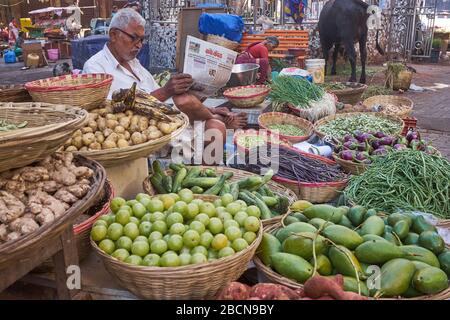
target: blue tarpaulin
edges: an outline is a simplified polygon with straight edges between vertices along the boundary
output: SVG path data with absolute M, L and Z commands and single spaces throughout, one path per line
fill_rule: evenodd
M 210 34 L 215 35 L 222 36 L 226 38 L 231 41 L 240 42 L 242 38 L 242 33 L 244 28 L 244 24 L 243 20 L 240 16 L 228 14 L 223 14 L 219 13 L 215 14 L 202 13 L 199 19 L 199 31 L 203 34 Z
M 109 36 L 105 35 L 95 35 L 75 40 L 71 41 L 72 58 L 73 68 L 82 70 L 85 62 L 91 57 L 101 50 L 109 39 Z M 148 70 L 150 65 L 149 48 L 149 43 L 143 45 L 141 50 L 139 53 L 138 58 L 141 64 Z

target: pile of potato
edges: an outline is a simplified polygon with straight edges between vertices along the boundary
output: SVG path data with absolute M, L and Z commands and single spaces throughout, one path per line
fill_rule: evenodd
M 141 144 L 161 137 L 172 133 L 184 123 L 180 118 L 172 117 L 172 122 L 163 122 L 152 119 L 136 114 L 132 111 L 128 110 L 123 113 L 118 113 L 114 114 L 111 109 L 108 107 L 90 111 L 88 126 L 74 132 L 71 138 L 67 140 L 64 146 L 64 150 L 69 152 L 101 150 L 126 147 Z

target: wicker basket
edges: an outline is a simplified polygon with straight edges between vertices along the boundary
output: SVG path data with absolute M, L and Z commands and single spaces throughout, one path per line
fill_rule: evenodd
M 228 180 L 234 182 L 256 175 L 255 174 L 245 171 L 227 167 L 203 166 L 199 168 L 206 169 L 210 168 L 215 170 L 218 175 L 221 175 L 226 172 L 232 172 L 233 176 Z M 270 181 L 265 185 L 273 192 L 288 198 L 290 205 L 296 201 L 297 201 L 297 197 L 292 191 L 273 181 Z M 150 177 L 147 177 L 143 182 L 143 188 L 146 193 L 153 195 L 157 194 L 150 181 Z M 285 214 L 268 219 L 262 221 L 264 227 L 280 222 L 285 215 L 290 213 L 289 209 Z M 169 176 L 173 174 L 173 171 L 169 169 L 164 172 Z M 212 198 L 213 201 L 217 198 Z
M 247 86 L 243 86 L 231 88 L 227 90 L 223 93 L 223 96 L 228 99 L 231 104 L 238 108 L 251 108 L 256 106 L 262 103 L 271 91 L 270 87 L 263 85 L 249 85 Z M 249 94 L 245 95 L 235 95 L 239 92 L 247 89 L 251 89 L 256 92 Z
M 0 102 L 30 102 L 33 100 L 32 99 L 28 92 L 23 85 L 0 85 Z
M 88 112 L 82 109 L 72 107 L 65 105 L 55 105 L 39 103 L 0 103 L 0 118 L 15 123 L 24 121 L 28 121 L 27 127 L 21 129 L 0 133 L 0 172 L 11 169 L 25 166 L 33 162 L 44 159 L 48 155 L 55 151 L 71 136 L 73 132 L 85 126 L 88 121 Z
M 153 153 L 159 150 L 181 134 L 189 125 L 189 119 L 184 113 L 176 116 L 183 120 L 183 125 L 169 135 L 166 135 L 154 140 L 148 141 L 144 143 L 123 148 L 119 148 L 90 151 L 79 151 L 74 153 L 82 155 L 99 162 L 105 167 L 111 167 L 132 160 L 148 156 Z
M 388 79 L 387 84 L 388 87 L 392 87 L 393 90 L 400 90 L 407 91 L 410 87 L 412 80 L 413 76 L 413 72 L 408 70 L 401 70 L 397 75 L 392 78 L 394 79 Z
M 240 44 L 239 42 L 231 41 L 224 37 L 216 35 L 208 34 L 207 37 L 207 41 L 213 43 L 231 50 L 234 50 L 238 48 Z
M 104 102 L 107 96 L 113 80 L 112 76 L 108 74 L 81 74 L 79 75 L 68 75 L 38 80 L 26 83 L 25 86 L 35 102 L 62 103 L 81 107 L 87 110 L 94 109 Z
M 259 136 L 263 138 L 265 142 L 262 146 L 267 146 L 272 144 L 276 144 L 283 145 L 288 147 L 292 147 L 292 143 L 283 138 L 278 135 L 272 134 L 269 135 L 268 132 L 255 130 L 253 129 L 249 129 L 244 131 L 237 130 L 233 136 L 233 143 L 237 146 L 238 150 L 244 153 L 248 153 L 252 149 L 256 147 L 249 148 L 239 142 L 239 138 L 247 136 Z
M 280 184 L 293 191 L 297 195 L 298 199 L 306 200 L 313 203 L 324 203 L 329 202 L 338 197 L 340 193 L 346 186 L 348 182 L 348 179 L 334 182 L 319 182 L 315 183 L 305 182 L 300 182 L 280 177 L 275 175 L 272 179 Z M 290 149 L 305 156 L 312 158 L 331 164 L 336 164 L 334 161 L 318 155 L 302 152 L 296 149 Z
M 18 264 L 25 264 L 32 267 L 38 263 L 42 258 L 42 254 L 45 250 L 45 248 L 58 241 L 58 237 L 63 233 L 65 229 L 72 225 L 77 216 L 84 212 L 94 204 L 98 199 L 104 187 L 106 179 L 106 174 L 104 168 L 98 163 L 81 156 L 75 156 L 74 162 L 78 165 L 86 166 L 90 168 L 94 171 L 94 176 L 92 180 L 91 188 L 84 198 L 74 203 L 70 209 L 62 216 L 57 219 L 52 223 L 47 224 L 41 227 L 36 231 L 23 236 L 16 241 L 6 242 L 0 246 L 0 270 L 11 267 Z
M 367 88 L 367 85 L 358 83 L 348 82 L 344 84 L 348 87 L 347 88 L 339 90 L 327 90 L 328 92 L 333 94 L 336 95 L 339 101 L 345 104 L 349 104 L 354 105 L 360 101 L 362 96 L 364 92 Z
M 406 97 L 402 97 L 393 95 L 377 95 L 364 100 L 363 105 L 372 110 L 373 106 L 386 104 L 390 104 L 398 106 L 404 106 L 403 110 L 395 114 L 389 113 L 385 111 L 380 112 L 384 114 L 389 114 L 401 118 L 405 118 L 410 116 L 412 112 L 414 104 L 412 100 Z
M 337 118 L 348 117 L 352 117 L 357 115 L 364 114 L 363 112 L 353 112 L 351 113 L 345 113 L 337 114 L 330 116 L 324 118 L 315 123 L 315 128 L 314 128 L 316 135 L 320 137 L 321 139 L 325 138 L 326 135 L 322 132 L 320 130 L 320 126 L 321 126 Z M 404 124 L 403 120 L 396 116 L 382 114 L 382 113 L 373 112 L 365 113 L 366 114 L 368 114 L 392 120 L 399 123 L 399 129 L 396 134 L 400 135 L 403 129 L 404 125 Z
M 108 272 L 114 276 L 122 286 L 130 291 L 137 296 L 146 299 L 168 300 L 203 299 L 215 299 L 227 284 L 238 279 L 245 271 L 261 241 L 263 232 L 261 225 L 256 239 L 248 248 L 231 256 L 223 258 L 210 262 L 194 265 L 190 265 L 178 267 L 147 267 L 131 265 L 120 261 L 106 254 L 91 240 L 91 244 L 96 252 L 101 258 Z
M 334 154 L 333 155 L 333 159 L 343 168 L 345 172 L 350 173 L 354 175 L 359 175 L 361 174 L 367 169 L 368 165 L 360 163 L 356 163 L 352 161 L 345 160 L 340 158 Z
M 259 126 L 265 129 L 269 132 L 272 132 L 287 140 L 292 143 L 296 143 L 308 140 L 314 131 L 314 127 L 312 123 L 304 119 L 291 115 L 285 113 L 275 112 L 271 112 L 269 113 L 264 113 L 259 116 L 258 119 Z M 302 136 L 291 136 L 273 132 L 269 128 L 269 126 L 275 124 L 287 124 L 294 125 L 299 128 L 303 130 L 306 134 Z

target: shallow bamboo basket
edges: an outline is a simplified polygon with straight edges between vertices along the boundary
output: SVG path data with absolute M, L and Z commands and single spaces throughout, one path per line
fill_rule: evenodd
M 237 169 L 226 167 L 204 166 L 200 166 L 200 168 L 205 169 L 209 168 L 214 170 L 219 176 L 226 172 L 232 172 L 233 176 L 227 181 L 235 182 L 247 178 L 251 176 L 255 176 L 255 174 L 245 171 Z M 269 181 L 266 185 L 272 192 L 285 197 L 289 199 L 289 206 L 293 203 L 298 200 L 298 199 L 294 192 L 273 181 Z M 266 227 L 280 222 L 282 218 L 286 215 L 290 213 L 289 209 L 285 214 L 274 217 L 270 219 L 262 220 L 263 226 Z M 150 181 L 150 177 L 147 177 L 143 182 L 143 188 L 146 193 L 153 195 L 157 194 Z M 174 172 L 170 169 L 165 171 L 166 175 L 171 176 Z M 219 197 L 214 196 L 214 198 L 211 198 L 212 202 Z M 195 196 L 206 196 L 201 194 Z
M 165 135 L 157 139 L 148 141 L 144 143 L 123 148 L 118 148 L 90 151 L 78 151 L 73 153 L 82 155 L 99 162 L 105 167 L 110 167 L 122 164 L 125 162 L 149 156 L 151 154 L 161 149 L 182 133 L 189 125 L 189 120 L 187 116 L 181 113 L 175 117 L 177 117 L 183 120 L 183 125 L 169 135 Z
M 321 119 L 315 123 L 315 131 L 316 135 L 320 137 L 321 139 L 325 138 L 326 134 L 320 131 L 320 126 L 321 126 L 337 118 L 341 118 L 345 117 L 349 118 L 357 115 L 364 114 L 363 112 L 354 112 L 350 113 L 345 113 L 337 114 L 330 116 Z M 393 134 L 397 134 L 400 135 L 403 129 L 404 125 L 404 123 L 402 119 L 396 116 L 388 115 L 382 113 L 374 112 L 368 112 L 366 114 L 384 118 L 391 120 L 398 123 L 399 127 L 398 132 Z M 365 128 L 360 128 L 363 129 Z
M 389 114 L 401 118 L 405 118 L 410 116 L 412 112 L 414 104 L 412 100 L 406 97 L 397 96 L 393 95 L 377 95 L 364 100 L 363 105 L 370 109 L 374 106 L 377 105 L 390 104 L 398 106 L 402 105 L 405 106 L 401 112 L 394 114 L 381 111 L 381 113 L 385 114 Z
M 288 114 L 284 113 L 276 112 L 262 113 L 258 118 L 258 122 L 260 127 L 285 139 L 292 143 L 296 143 L 308 140 L 314 131 L 314 127 L 312 123 L 302 118 Z M 269 129 L 269 126 L 274 124 L 287 124 L 294 125 L 303 130 L 306 134 L 302 136 L 291 136 L 278 133 Z
M 368 165 L 367 164 L 357 163 L 339 158 L 336 154 L 333 154 L 333 159 L 343 168 L 345 172 L 350 173 L 354 175 L 358 175 L 362 174 L 365 170 L 367 170 Z
M 91 179 L 91 188 L 84 198 L 74 203 L 70 209 L 63 215 L 53 222 L 42 226 L 35 231 L 21 237 L 15 241 L 6 242 L 0 246 L 0 270 L 14 266 L 14 265 L 23 263 L 32 266 L 41 259 L 41 256 L 46 247 L 58 241 L 61 234 L 68 228 L 72 226 L 75 218 L 91 207 L 98 199 L 104 186 L 106 179 L 106 173 L 103 167 L 99 163 L 78 155 L 76 155 L 74 161 L 78 165 L 86 166 L 90 168 L 94 171 L 94 175 Z
M 251 108 L 256 106 L 262 103 L 271 91 L 270 87 L 265 85 L 249 85 L 247 86 L 242 86 L 231 88 L 227 90 L 223 93 L 223 96 L 228 99 L 231 104 L 238 108 Z M 245 96 L 241 96 L 234 94 L 237 92 L 246 89 L 252 89 L 256 92 Z
M 13 123 L 19 123 L 26 120 L 29 124 L 24 128 L 11 131 L 0 132 L 0 172 L 11 169 L 25 166 L 33 162 L 44 159 L 48 155 L 54 152 L 71 136 L 73 132 L 85 126 L 88 121 L 88 112 L 85 110 L 65 105 L 55 105 L 43 103 L 0 103 L 0 118 Z
M 338 101 L 347 104 L 355 105 L 357 103 L 361 100 L 361 97 L 366 89 L 367 89 L 367 85 L 363 84 L 350 82 L 346 82 L 345 84 L 348 88 L 337 90 L 327 90 L 327 92 L 334 94 L 338 99 Z
M 234 50 L 238 48 L 240 44 L 239 42 L 232 41 L 227 39 L 227 38 L 221 36 L 210 34 L 208 34 L 207 37 L 207 41 L 213 43 L 231 50 Z
M 106 254 L 91 240 L 91 244 L 95 251 L 101 258 L 108 272 L 114 276 L 122 286 L 137 296 L 146 299 L 168 300 L 207 299 L 216 299 L 223 289 L 227 284 L 238 279 L 245 271 L 261 241 L 263 232 L 262 224 L 261 224 L 257 237 L 254 241 L 248 248 L 233 255 L 210 262 L 200 264 L 175 267 L 154 267 L 136 266 L 122 262 Z
M 24 85 L 0 85 L 0 102 L 28 102 L 32 101 L 32 99 L 28 92 L 25 88 Z

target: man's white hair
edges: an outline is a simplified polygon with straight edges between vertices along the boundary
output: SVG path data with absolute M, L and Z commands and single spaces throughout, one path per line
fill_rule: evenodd
M 110 30 L 112 28 L 123 29 L 127 27 L 132 21 L 136 22 L 140 25 L 144 27 L 146 22 L 144 18 L 135 10 L 130 8 L 119 9 L 118 11 L 114 16 L 111 21 L 109 26 Z

